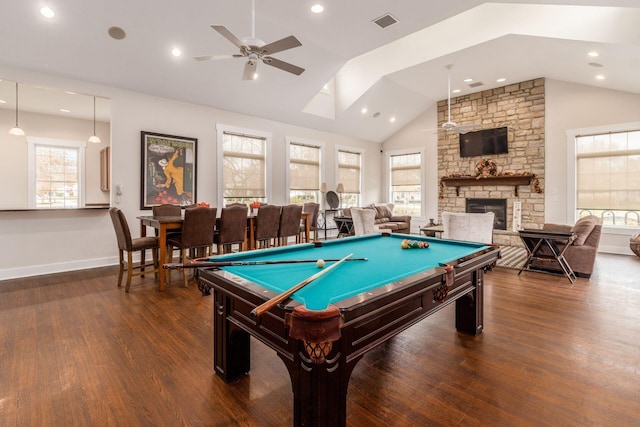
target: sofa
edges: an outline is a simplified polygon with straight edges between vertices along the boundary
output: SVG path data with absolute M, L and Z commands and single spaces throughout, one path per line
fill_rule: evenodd
M 561 224 L 545 223 L 542 229 L 546 231 L 575 232 L 577 236 L 570 246 L 566 249 L 564 256 L 571 268 L 578 277 L 589 278 L 592 274 L 600 239 L 602 226 L 598 217 L 592 215 L 579 219 L 574 226 Z M 539 269 L 537 270 L 547 271 L 560 272 L 560 267 L 551 263 L 540 260 L 536 260 L 530 266 L 531 270 Z M 550 254 L 548 248 L 542 248 L 541 254 L 545 254 L 545 250 Z M 559 250 L 563 249 L 562 245 L 559 245 Z
M 382 232 L 392 232 L 410 234 L 411 216 L 409 215 L 394 215 L 393 213 L 394 203 L 377 203 L 362 207 L 364 209 L 370 209 L 375 211 L 375 218 L 374 222 L 377 229 Z M 342 211 L 342 215 L 348 217 L 352 217 L 350 208 L 344 208 Z

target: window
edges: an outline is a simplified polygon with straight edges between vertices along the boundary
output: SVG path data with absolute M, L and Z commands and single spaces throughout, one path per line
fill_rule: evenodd
M 29 174 L 29 207 L 39 209 L 53 209 L 76 208 L 82 207 L 84 202 L 83 191 L 83 176 L 85 148 L 86 144 L 83 142 L 59 140 L 47 138 L 27 138 L 28 142 Z
M 254 201 L 266 202 L 266 137 L 249 135 L 223 131 L 222 138 L 223 165 L 222 188 L 224 206 L 233 203 L 242 203 L 249 204 Z
M 338 183 L 343 185 L 344 192 L 340 194 L 342 207 L 359 206 L 361 187 L 361 154 L 356 152 L 351 152 L 342 150 L 338 150 Z
M 640 226 L 640 130 L 633 130 L 581 135 L 575 136 L 576 176 L 576 218 L 590 214 L 596 215 L 602 219 L 604 225 L 613 226 Z
M 320 189 L 320 171 L 321 147 L 294 142 L 289 143 L 289 171 L 290 203 L 297 204 L 302 204 L 306 202 L 318 202 L 318 197 Z
M 421 216 L 421 153 L 410 153 L 408 154 L 394 155 L 390 156 L 390 165 L 391 199 L 394 204 L 394 212 L 400 214 L 405 214 Z

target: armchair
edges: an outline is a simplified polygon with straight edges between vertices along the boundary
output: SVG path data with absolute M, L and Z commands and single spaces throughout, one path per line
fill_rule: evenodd
M 600 220 L 595 216 L 592 215 L 579 219 L 574 226 L 550 223 L 545 223 L 542 229 L 546 231 L 575 232 L 577 236 L 573 243 L 564 251 L 564 256 L 569 265 L 578 277 L 589 278 L 592 274 L 597 253 L 602 227 Z M 543 261 L 534 261 L 530 266 L 530 270 L 536 269 L 540 270 L 558 272 L 552 268 Z

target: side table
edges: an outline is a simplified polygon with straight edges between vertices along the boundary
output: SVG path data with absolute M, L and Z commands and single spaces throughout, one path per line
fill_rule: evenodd
M 536 271 L 545 271 L 530 268 L 530 265 L 537 260 L 547 261 L 553 263 L 557 263 L 568 280 L 573 284 L 576 276 L 571 267 L 564 256 L 564 252 L 573 242 L 577 236 L 574 232 L 554 232 L 542 230 L 537 230 L 525 229 L 519 231 L 519 235 L 527 250 L 529 255 L 528 259 L 518 273 L 519 276 L 523 270 Z

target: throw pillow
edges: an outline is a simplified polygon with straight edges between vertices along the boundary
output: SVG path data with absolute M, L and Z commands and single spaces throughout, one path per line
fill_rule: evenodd
M 594 229 L 598 222 L 598 217 L 591 215 L 586 217 L 580 218 L 571 229 L 571 231 L 577 234 L 577 238 L 574 240 L 573 245 L 578 246 L 583 246 L 586 240 Z
M 385 218 L 389 218 L 393 215 L 391 211 L 387 205 L 375 205 L 374 207 L 376 211 L 376 219 Z

